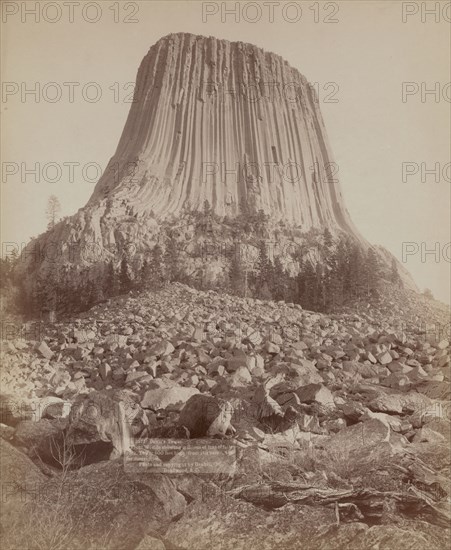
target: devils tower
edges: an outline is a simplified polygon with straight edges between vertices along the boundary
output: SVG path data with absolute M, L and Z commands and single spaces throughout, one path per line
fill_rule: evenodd
M 107 263 L 112 262 L 117 270 L 124 253 L 135 265 L 135 272 L 146 260 L 158 242 L 165 250 L 169 232 L 177 225 L 178 236 L 188 236 L 189 247 L 178 243 L 186 253 L 180 262 L 184 272 L 199 273 L 199 269 L 210 269 L 209 279 L 227 273 L 229 259 L 201 267 L 199 249 L 205 251 L 205 234 L 201 234 L 196 216 L 207 208 L 215 222 L 214 243 L 237 242 L 247 232 L 254 233 L 246 244 L 256 248 L 258 240 L 271 238 L 281 243 L 285 251 L 290 248 L 286 241 L 298 246 L 310 231 L 320 234 L 326 229 L 336 235 L 346 235 L 358 243 L 364 255 L 370 246 L 356 230 L 344 205 L 339 180 L 316 93 L 305 77 L 278 55 L 266 52 L 254 45 L 183 33 L 166 35 L 152 46 L 139 67 L 132 106 L 116 150 L 86 206 L 30 243 L 24 255 L 27 274 L 39 274 L 46 280 L 64 266 L 62 278 L 70 278 L 66 269 L 78 271 L 94 268 L 83 280 L 96 279 Z M 302 257 L 295 253 L 288 258 L 292 277 L 298 271 Z M 258 225 L 263 216 L 271 227 L 263 230 Z M 382 258 L 382 263 L 391 264 L 389 258 Z
M 135 97 L 117 149 L 88 204 L 92 206 L 101 203 L 104 198 L 125 200 L 131 212 L 138 215 L 152 211 L 159 217 L 176 214 L 187 208 L 199 210 L 207 199 L 217 215 L 236 215 L 245 206 L 257 211 L 261 209 L 275 219 L 308 228 L 330 225 L 349 231 L 351 224 L 344 206 L 338 180 L 334 175 L 333 159 L 315 92 L 304 77 L 279 56 L 262 50 L 254 45 L 183 33 L 167 35 L 152 46 L 140 65 L 137 76 Z M 119 170 L 118 177 L 114 177 L 116 166 Z

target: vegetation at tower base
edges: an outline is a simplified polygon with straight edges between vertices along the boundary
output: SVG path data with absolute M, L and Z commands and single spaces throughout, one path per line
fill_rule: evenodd
M 157 289 L 170 282 L 182 282 L 200 290 L 221 289 L 236 295 L 297 303 L 312 311 L 330 312 L 360 300 L 375 300 L 386 285 L 400 288 L 404 285 L 396 260 L 392 257 L 390 263 L 372 247 L 364 248 L 360 241 L 345 233 L 332 234 L 328 228 L 304 233 L 298 229 L 272 223 L 263 213 L 229 219 L 217 217 L 206 205 L 202 212 L 191 212 L 181 220 L 160 223 L 153 246 L 141 252 L 131 242 L 107 261 L 101 256 L 90 262 L 75 261 L 63 264 L 48 262 L 46 272 L 36 268 L 37 278 L 28 277 L 28 285 L 22 282 L 21 259 L 16 257 L 4 262 L 7 285 L 12 286 L 9 302 L 10 309 L 32 316 L 37 312 L 54 311 L 61 313 L 83 311 L 104 300 L 134 289 Z
M 121 261 L 120 266 L 120 275 L 119 273 L 120 281 L 120 290 L 122 294 L 124 294 L 131 290 L 132 286 L 132 276 L 130 273 L 130 268 L 126 256 L 124 256 Z
M 162 252 L 163 280 L 188 282 L 200 288 L 229 287 L 229 265 L 225 258 L 234 243 L 244 243 L 243 254 L 246 294 L 270 297 L 275 295 L 294 300 L 297 293 L 294 281 L 288 280 L 288 293 L 276 279 L 274 269 L 284 279 L 284 272 L 292 279 L 299 272 L 301 262 L 308 259 L 316 271 L 317 259 L 329 256 L 324 251 L 312 252 L 307 259 L 302 252 L 272 251 L 270 241 L 284 245 L 292 240 L 294 247 L 320 242 L 318 235 L 327 229 L 322 245 L 328 251 L 333 252 L 332 241 L 344 234 L 359 242 L 365 254 L 369 246 L 354 226 L 344 205 L 339 180 L 330 177 L 329 170 L 334 162 L 316 95 L 306 78 L 279 56 L 252 45 L 177 32 L 164 37 L 152 46 L 139 67 L 135 87 L 141 91 L 132 105 L 116 151 L 87 204 L 74 215 L 59 220 L 54 207 L 48 231 L 32 240 L 22 253 L 17 275 L 29 295 L 42 293 L 38 281 L 55 280 L 59 289 L 82 287 L 77 298 L 80 307 L 88 307 L 96 300 L 141 284 L 139 274 L 145 261 L 150 265 L 152 251 L 158 243 Z M 119 289 L 104 287 L 106 266 L 111 262 L 119 277 Z M 253 88 L 256 80 L 263 83 L 280 82 L 271 93 L 260 85 L 258 101 L 250 99 L 246 86 Z M 269 264 L 259 270 L 255 264 L 256 254 L 263 254 L 261 241 L 266 241 Z M 207 246 L 225 248 L 225 252 L 205 258 Z M 296 88 L 296 95 L 288 98 L 283 92 L 287 84 Z M 323 309 L 327 307 L 328 295 L 313 299 Z M 324 264 L 315 279 L 326 278 L 329 270 Z M 206 80 L 214 85 L 212 90 L 205 89 Z M 231 88 L 235 94 L 217 93 Z M 86 281 L 82 286 L 71 277 Z M 128 269 L 120 269 L 124 258 Z
M 48 220 L 48 224 L 47 228 L 52 229 L 56 223 L 59 218 L 59 214 L 61 210 L 61 206 L 59 200 L 55 195 L 51 195 L 48 200 L 48 203 L 46 211 L 46 216 Z
M 340 180 L 331 176 L 335 163 L 315 91 L 302 74 L 279 56 L 250 44 L 175 32 L 155 42 L 143 59 L 136 78 L 137 93 L 115 152 L 86 205 L 73 215 L 58 221 L 58 205 L 52 196 L 49 229 L 29 243 L 15 263 L 12 281 L 18 290 L 11 291 L 9 303 L 30 315 L 52 310 L 62 313 L 89 309 L 93 304 L 133 289 L 154 289 L 171 282 L 183 282 L 199 289 L 223 288 L 240 295 L 296 302 L 317 311 L 329 311 L 362 297 L 375 296 L 382 281 L 416 288 L 407 271 L 388 253 L 369 245 L 352 223 L 342 197 Z M 272 92 L 254 83 L 279 82 Z M 258 91 L 258 102 L 249 97 L 249 87 Z M 289 85 L 297 90 L 292 98 L 283 92 Z
M 248 280 L 246 271 L 242 261 L 240 257 L 240 249 L 238 248 L 231 256 L 229 272 L 229 291 L 233 294 L 239 296 L 243 296 L 247 295 L 248 289 Z

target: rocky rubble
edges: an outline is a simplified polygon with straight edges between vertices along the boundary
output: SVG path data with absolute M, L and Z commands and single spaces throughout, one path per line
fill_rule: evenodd
M 172 487 L 157 494 L 164 507 L 158 513 L 155 499 L 136 529 L 140 536 L 123 542 L 126 548 L 145 548 L 146 540 L 158 540 L 161 548 L 210 548 L 223 533 L 225 547 L 248 548 L 258 530 L 265 540 L 261 547 L 323 548 L 394 548 L 402 538 L 409 548 L 438 548 L 445 544 L 449 517 L 450 369 L 447 334 L 423 331 L 423 323 L 448 323 L 447 312 L 434 310 L 434 317 L 418 318 L 419 307 L 393 306 L 391 314 L 383 307 L 326 316 L 302 310 L 298 305 L 239 298 L 175 284 L 155 293 L 132 293 L 95 307 L 76 319 L 68 319 L 40 327 L 36 339 L 13 338 L 3 342 L 1 380 L 1 436 L 10 456 L 20 453 L 22 463 L 31 460 L 40 484 L 69 478 L 94 485 L 114 472 L 119 475 L 123 457 L 133 453 L 138 442 L 160 438 L 219 438 L 233 442 L 238 450 L 235 474 L 226 479 L 188 472 L 184 475 L 149 474 L 132 477 L 136 492 L 127 502 L 127 517 L 161 487 Z M 89 537 L 100 547 L 110 548 L 98 521 L 72 548 L 83 547 Z M 113 534 L 125 526 L 123 514 L 113 528 Z M 216 490 L 212 499 L 205 499 L 204 487 Z M 85 512 L 73 509 L 73 515 L 81 521 Z M 108 522 L 120 512 L 115 507 Z

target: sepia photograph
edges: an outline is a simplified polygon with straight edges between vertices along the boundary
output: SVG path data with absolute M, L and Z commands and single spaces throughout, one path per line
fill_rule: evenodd
M 1 0 L 1 116 L 0 397 L 0 545 L 7 550 L 441 550 L 451 545 L 451 266 L 451 2 L 446 0 L 224 1 L 180 0 Z

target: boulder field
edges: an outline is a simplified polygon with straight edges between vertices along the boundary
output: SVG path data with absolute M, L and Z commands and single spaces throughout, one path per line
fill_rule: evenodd
M 446 312 L 414 301 L 394 302 L 329 315 L 305 311 L 298 305 L 236 297 L 209 291 L 199 291 L 177 283 L 156 292 L 133 292 L 97 306 L 73 319 L 62 319 L 53 323 L 9 323 L 3 335 L 1 358 L 1 460 L 3 487 L 2 527 L 4 548 L 116 548 L 145 549 L 276 548 L 304 549 L 443 548 L 449 538 L 450 362 Z

